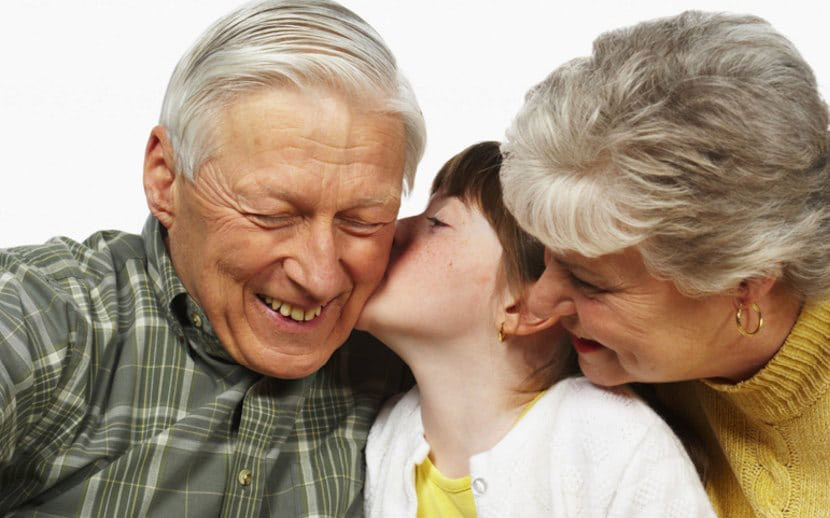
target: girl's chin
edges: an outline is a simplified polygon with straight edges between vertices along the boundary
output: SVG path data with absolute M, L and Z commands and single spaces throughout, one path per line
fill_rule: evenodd
M 390 319 L 393 315 L 389 315 L 390 307 L 388 301 L 384 302 L 384 298 L 380 292 L 376 290 L 367 300 L 356 323 L 355 328 L 362 331 L 370 332 L 384 326 Z
M 388 346 L 395 341 L 394 338 L 396 335 L 393 329 L 386 325 L 381 321 L 374 319 L 370 316 L 365 316 L 361 315 L 356 324 L 354 329 L 368 333 Z
M 364 317 L 364 313 L 361 313 L 354 327 L 355 330 L 363 331 L 367 332 L 371 332 L 370 325 L 370 320 Z
M 372 304 L 370 298 L 360 315 L 355 325 L 356 330 L 364 331 L 374 335 L 377 330 L 382 327 L 378 321 L 375 309 Z

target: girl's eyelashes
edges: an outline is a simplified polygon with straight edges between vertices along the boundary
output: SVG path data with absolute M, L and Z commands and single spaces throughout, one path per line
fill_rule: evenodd
M 444 227 L 448 226 L 447 224 L 438 218 L 434 216 L 427 216 L 426 219 L 429 223 L 430 227 Z

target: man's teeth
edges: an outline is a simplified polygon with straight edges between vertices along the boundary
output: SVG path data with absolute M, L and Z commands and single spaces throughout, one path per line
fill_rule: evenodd
M 320 315 L 322 310 L 322 305 L 306 310 L 267 296 L 263 296 L 262 299 L 275 311 L 284 316 L 300 322 L 304 321 L 308 321 Z

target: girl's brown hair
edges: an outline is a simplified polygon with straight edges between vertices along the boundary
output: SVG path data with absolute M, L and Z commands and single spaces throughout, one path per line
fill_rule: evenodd
M 457 154 L 444 164 L 434 179 L 431 190 L 432 195 L 456 197 L 469 204 L 473 204 L 478 207 L 496 233 L 504 251 L 502 261 L 508 287 L 515 292 L 520 291 L 525 285 L 538 279 L 544 270 L 544 248 L 541 243 L 521 229 L 514 217 L 510 214 L 502 200 L 502 191 L 499 176 L 502 160 L 499 143 L 494 141 L 485 141 L 470 146 Z
M 432 196 L 457 197 L 467 204 L 473 204 L 479 209 L 494 230 L 503 249 L 502 265 L 507 287 L 516 295 L 524 295 L 527 285 L 537 280 L 545 270 L 543 245 L 522 229 L 503 203 L 499 175 L 502 159 L 499 142 L 485 141 L 470 146 L 446 162 L 434 179 L 431 191 Z M 521 391 L 536 391 L 546 389 L 564 377 L 578 372 L 576 358 L 571 347 L 561 343 L 552 343 L 550 347 L 558 347 L 558 351 L 549 363 L 531 375 L 523 385 Z

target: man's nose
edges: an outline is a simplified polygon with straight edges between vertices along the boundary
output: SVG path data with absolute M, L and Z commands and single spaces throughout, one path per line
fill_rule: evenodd
M 319 302 L 326 302 L 348 288 L 347 277 L 337 244 L 336 231 L 333 224 L 310 224 L 303 236 L 298 236 L 298 241 L 303 243 L 296 254 L 284 263 L 284 268 L 286 273 L 291 280 L 309 296 Z
M 540 277 L 531 287 L 528 299 L 528 307 L 533 314 L 540 318 L 546 318 L 555 317 L 559 319 L 567 316 L 576 314 L 576 308 L 572 296 L 572 287 L 563 269 L 546 260 L 546 269 Z

